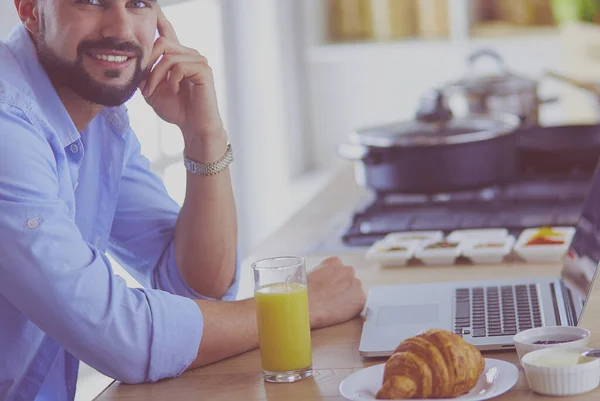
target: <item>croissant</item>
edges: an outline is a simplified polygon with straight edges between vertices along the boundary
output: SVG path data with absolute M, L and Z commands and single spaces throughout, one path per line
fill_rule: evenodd
M 485 361 L 479 350 L 467 342 L 459 335 L 440 329 L 430 329 L 414 337 L 404 340 L 396 349 L 385 365 L 383 381 L 383 385 L 376 395 L 376 399 L 414 399 L 437 398 L 453 398 L 468 392 L 475 386 L 484 369 Z

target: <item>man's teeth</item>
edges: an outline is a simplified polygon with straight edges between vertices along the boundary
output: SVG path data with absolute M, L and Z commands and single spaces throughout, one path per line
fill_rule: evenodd
M 124 62 L 128 60 L 128 56 L 123 56 L 107 55 L 98 54 L 94 55 L 95 59 L 111 62 L 115 62 L 120 63 Z

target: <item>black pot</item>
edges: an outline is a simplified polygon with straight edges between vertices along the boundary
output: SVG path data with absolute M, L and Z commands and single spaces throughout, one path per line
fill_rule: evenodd
M 437 91 L 424 97 L 415 121 L 362 129 L 350 134 L 351 143 L 339 146 L 338 152 L 342 157 L 356 161 L 356 179 L 362 185 L 377 192 L 416 193 L 427 194 L 463 190 L 510 182 L 516 178 L 518 170 L 518 158 L 516 130 L 520 122 L 518 117 L 510 114 L 472 115 L 466 118 L 453 118 L 438 90 Z
M 520 130 L 518 134 L 518 142 L 520 165 L 521 170 L 526 171 L 531 169 L 540 172 L 552 173 L 577 170 L 594 171 L 600 156 L 600 124 L 575 125 L 544 127 L 536 127 Z

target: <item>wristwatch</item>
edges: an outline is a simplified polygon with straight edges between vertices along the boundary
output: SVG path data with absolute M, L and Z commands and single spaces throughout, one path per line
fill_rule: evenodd
M 233 154 L 231 144 L 228 144 L 225 154 L 221 158 L 215 162 L 209 163 L 204 163 L 195 161 L 188 158 L 184 153 L 184 163 L 186 170 L 193 174 L 197 175 L 206 176 L 213 176 L 218 174 L 227 168 L 229 164 L 233 161 Z

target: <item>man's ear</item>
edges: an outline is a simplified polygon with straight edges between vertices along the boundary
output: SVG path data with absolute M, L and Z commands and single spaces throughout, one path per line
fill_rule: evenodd
M 26 29 L 31 33 L 35 35 L 39 32 L 40 26 L 40 18 L 39 13 L 38 0 L 13 0 L 19 17 Z

